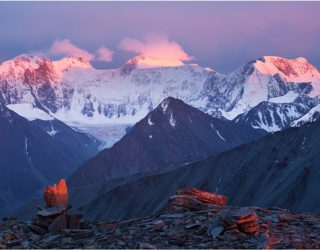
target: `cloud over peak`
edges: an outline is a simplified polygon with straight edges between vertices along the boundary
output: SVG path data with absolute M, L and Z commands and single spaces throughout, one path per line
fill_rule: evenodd
M 178 43 L 174 41 L 169 41 L 169 39 L 165 36 L 157 34 L 150 34 L 145 37 L 143 42 L 137 39 L 127 37 L 122 40 L 119 45 L 119 49 L 126 51 L 132 52 L 145 57 L 155 60 L 165 60 L 175 62 L 189 61 L 194 60 L 194 57 L 188 55 Z
M 79 57 L 85 60 L 90 61 L 96 60 L 110 62 L 113 60 L 113 51 L 105 47 L 104 46 L 98 49 L 95 54 L 93 54 L 85 50 L 80 48 L 73 44 L 71 42 L 68 38 L 63 40 L 55 40 L 51 47 L 50 48 L 45 54 L 50 56 L 63 55 L 78 57 Z

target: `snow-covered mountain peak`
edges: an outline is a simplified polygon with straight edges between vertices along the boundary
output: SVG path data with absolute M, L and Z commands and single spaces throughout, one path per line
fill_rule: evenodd
M 73 56 L 68 56 L 56 61 L 51 62 L 54 66 L 55 70 L 59 72 L 63 72 L 74 67 L 87 68 L 92 68 L 92 66 L 89 61 L 86 60 L 82 58 L 72 57 Z
M 10 72 L 13 73 L 17 73 L 21 71 L 25 71 L 27 69 L 34 69 L 38 68 L 40 63 L 45 59 L 41 57 L 24 54 L 21 55 L 16 57 L 10 60 L 8 60 L 4 62 L 0 65 L 0 75 L 6 75 Z
M 127 62 L 125 65 L 132 65 L 133 68 L 136 69 L 152 68 L 163 67 L 180 66 L 185 64 L 180 61 L 181 60 L 173 60 L 154 58 L 142 56 L 137 56 Z
M 30 84 L 35 84 L 41 82 L 58 82 L 58 76 L 55 71 L 52 62 L 48 59 L 44 58 L 40 56 L 23 54 L 12 59 L 4 62 L 0 66 L 0 80 L 16 85 L 24 81 Z
M 262 74 L 267 74 L 273 76 L 279 74 L 284 81 L 287 82 L 301 83 L 302 82 L 314 82 L 320 80 L 320 75 L 319 71 L 304 58 L 300 57 L 292 60 L 279 57 L 271 56 L 265 56 L 262 60 L 257 60 L 254 64 L 255 68 Z

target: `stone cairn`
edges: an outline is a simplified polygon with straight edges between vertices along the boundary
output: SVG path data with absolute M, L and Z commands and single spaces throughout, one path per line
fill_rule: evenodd
M 39 210 L 37 214 L 33 219 L 31 224 L 29 225 L 30 229 L 38 234 L 42 235 L 48 233 L 56 233 L 62 229 L 68 228 L 77 229 L 81 227 L 81 222 L 82 215 L 80 211 L 73 209 L 71 205 L 67 206 L 68 202 L 68 193 L 66 183 L 62 178 L 58 184 L 54 184 L 53 187 L 47 186 L 44 191 L 44 197 L 46 204 L 46 209 L 41 206 L 38 207 Z
M 196 188 L 192 188 L 188 189 L 181 189 L 175 192 L 177 194 L 169 198 L 170 204 L 171 202 L 171 207 L 176 208 L 182 207 L 193 210 L 206 209 L 212 209 L 221 212 L 220 220 L 215 222 L 213 226 L 209 230 L 213 237 L 216 237 L 221 234 L 225 233 L 242 232 L 248 234 L 253 234 L 259 230 L 258 216 L 255 211 L 246 207 L 237 210 L 232 212 L 229 210 L 224 208 L 227 202 L 227 197 L 222 195 L 215 194 L 203 191 Z

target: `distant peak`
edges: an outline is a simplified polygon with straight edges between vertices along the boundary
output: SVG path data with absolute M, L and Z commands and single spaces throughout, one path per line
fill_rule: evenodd
M 168 110 L 172 110 L 172 109 L 177 111 L 177 109 L 181 110 L 184 109 L 184 110 L 188 108 L 186 107 L 192 107 L 188 105 L 181 100 L 170 96 L 166 98 L 159 104 L 159 106 L 155 109 L 161 109 L 164 114 L 166 114 Z
M 53 64 L 56 70 L 60 72 L 70 69 L 74 67 L 87 68 L 91 68 L 92 66 L 89 61 L 84 59 L 85 58 L 70 56 L 68 56 L 56 61 L 53 61 Z
M 301 57 L 294 59 L 289 59 L 273 56 L 264 56 L 263 59 L 265 60 L 257 60 L 254 64 L 255 68 L 262 74 L 267 74 L 273 76 L 277 74 L 281 76 L 284 81 L 289 82 L 307 82 L 312 81 L 312 77 L 319 74 L 319 71 L 306 60 L 308 59 Z
M 137 56 L 132 59 L 128 61 L 127 61 L 126 65 L 130 64 L 136 66 L 134 67 L 139 69 L 146 68 L 164 67 L 168 67 L 181 66 L 185 64 L 179 60 L 171 60 L 165 59 L 153 58 L 142 56 Z

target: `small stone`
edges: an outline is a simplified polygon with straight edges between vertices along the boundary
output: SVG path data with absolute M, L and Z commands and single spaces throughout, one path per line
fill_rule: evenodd
M 237 221 L 237 224 L 249 223 L 250 222 L 257 221 L 258 218 L 255 212 L 251 213 L 250 217 L 248 217 L 241 219 Z
M 279 222 L 279 219 L 277 217 L 271 216 L 265 216 L 265 219 L 269 221 L 275 222 Z
M 44 244 L 47 244 L 59 238 L 61 236 L 59 235 L 52 235 L 48 237 L 44 242 Z
M 293 216 L 286 214 L 282 216 L 281 216 L 279 220 L 282 221 L 292 222 L 296 220 L 297 219 Z
M 184 216 L 184 214 L 164 214 L 159 217 L 163 218 L 174 219 L 179 218 L 183 218 Z
M 197 245 L 198 247 L 204 249 L 208 249 L 208 244 L 202 243 L 201 243 Z
M 239 220 L 244 219 L 252 215 L 253 211 L 248 209 L 249 208 L 246 207 L 239 209 L 237 212 L 232 215 L 233 218 Z
M 159 220 L 155 222 L 154 225 L 154 230 L 157 231 L 161 231 L 162 229 L 165 225 L 164 221 L 160 220 Z
M 8 241 L 5 243 L 7 247 L 15 247 L 20 245 L 21 241 L 22 240 L 15 240 L 11 241 Z
M 210 231 L 210 233 L 214 240 L 223 230 L 225 228 L 222 226 L 217 226 L 213 227 Z
M 99 228 L 100 231 L 107 230 L 113 230 L 117 227 L 117 223 L 104 223 L 100 225 Z
M 42 235 L 46 234 L 48 232 L 47 229 L 41 227 L 33 224 L 29 225 L 30 229 L 36 233 Z
M 245 234 L 241 233 L 238 229 L 234 229 L 224 232 L 223 237 L 225 239 L 228 241 L 237 241 L 241 239 L 246 239 L 246 238 Z
M 186 230 L 187 229 L 190 229 L 201 226 L 202 224 L 198 222 L 194 223 L 192 223 L 185 225 Z

